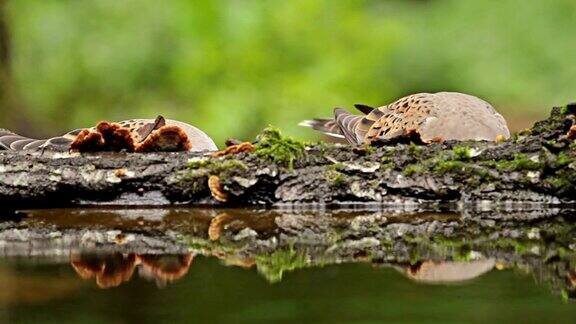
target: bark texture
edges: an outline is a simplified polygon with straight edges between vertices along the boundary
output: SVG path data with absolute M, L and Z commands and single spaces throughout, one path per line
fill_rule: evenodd
M 42 152 L 0 152 L 0 203 L 5 206 L 34 207 L 98 204 L 132 205 L 211 204 L 231 206 L 305 204 L 339 205 L 349 203 L 395 205 L 419 203 L 435 205 L 475 204 L 487 202 L 506 202 L 566 204 L 576 200 L 576 146 L 574 142 L 576 104 L 553 109 L 550 117 L 505 142 L 449 142 L 427 145 L 414 144 L 409 140 L 374 144 L 369 147 L 302 143 L 282 136 L 275 129 L 267 129 L 258 137 L 254 150 L 216 157 L 187 153 L 154 153 L 140 154 L 118 153 L 77 154 Z

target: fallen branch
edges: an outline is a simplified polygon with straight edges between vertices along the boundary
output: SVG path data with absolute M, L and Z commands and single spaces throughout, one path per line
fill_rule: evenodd
M 2 205 L 33 207 L 96 204 L 137 205 L 212 204 L 236 206 L 255 205 L 368 203 L 373 204 L 441 203 L 516 202 L 532 202 L 558 204 L 574 202 L 576 198 L 576 164 L 575 123 L 576 104 L 553 109 L 550 117 L 505 142 L 449 142 L 427 145 L 382 143 L 367 147 L 326 144 L 307 144 L 283 137 L 275 129 L 267 129 L 260 136 L 255 146 L 245 150 L 229 150 L 230 154 L 213 157 L 192 153 L 108 153 L 86 154 L 23 152 L 0 152 L 0 201 Z

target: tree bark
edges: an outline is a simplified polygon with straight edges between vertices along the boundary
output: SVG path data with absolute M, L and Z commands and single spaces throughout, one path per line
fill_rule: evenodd
M 488 202 L 548 203 L 553 204 L 573 203 L 576 198 L 575 104 L 554 109 L 549 118 L 536 124 L 532 129 L 502 143 L 482 142 L 450 142 L 428 145 L 389 143 L 367 147 L 352 147 L 344 145 L 305 144 L 283 137 L 270 130 L 265 130 L 259 138 L 255 151 L 228 155 L 218 158 L 183 152 L 138 154 L 118 153 L 76 154 L 44 152 L 0 152 L 0 204 L 33 207 L 96 204 L 137 205 L 205 204 L 231 206 L 305 204 L 338 205 L 345 203 L 391 205 L 422 204 L 455 206 L 459 204 L 478 204 Z

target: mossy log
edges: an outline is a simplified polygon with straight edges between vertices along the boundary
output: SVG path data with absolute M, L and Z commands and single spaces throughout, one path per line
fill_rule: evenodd
M 481 202 L 530 202 L 560 204 L 576 202 L 576 116 L 576 104 L 553 109 L 549 118 L 503 142 L 445 142 L 440 144 L 420 145 L 407 141 L 385 142 L 363 147 L 320 143 L 310 144 L 283 137 L 275 129 L 267 129 L 258 137 L 254 150 L 215 157 L 182 152 L 137 154 L 122 153 L 75 154 L 43 152 L 0 152 L 0 204 L 22 207 L 67 206 L 91 204 L 140 205 L 224 205 L 228 206 L 306 204 L 337 205 L 349 203 L 388 205 L 420 203 L 441 204 L 475 204 Z

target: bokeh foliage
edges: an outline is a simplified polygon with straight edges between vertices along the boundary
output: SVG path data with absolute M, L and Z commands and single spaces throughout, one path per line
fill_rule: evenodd
M 24 109 L 7 104 L 0 108 L 0 119 L 13 109 L 23 110 L 29 127 L 19 132 L 52 134 L 105 119 L 110 120 L 138 117 L 154 117 L 158 114 L 190 122 L 206 130 L 220 145 L 227 136 L 251 140 L 266 125 L 273 124 L 289 134 L 310 138 L 315 134 L 296 125 L 301 119 L 330 115 L 333 106 L 350 107 L 353 103 L 384 104 L 406 94 L 421 91 L 454 90 L 478 95 L 491 102 L 508 116 L 543 116 L 549 106 L 565 103 L 576 97 L 576 54 L 576 3 L 572 0 L 528 1 L 510 0 L 492 1 L 452 0 L 406 1 L 342 0 L 241 1 L 235 0 L 82 0 L 8 0 L 5 9 L 11 37 L 13 90 Z M 5 128 L 14 127 L 7 118 Z

